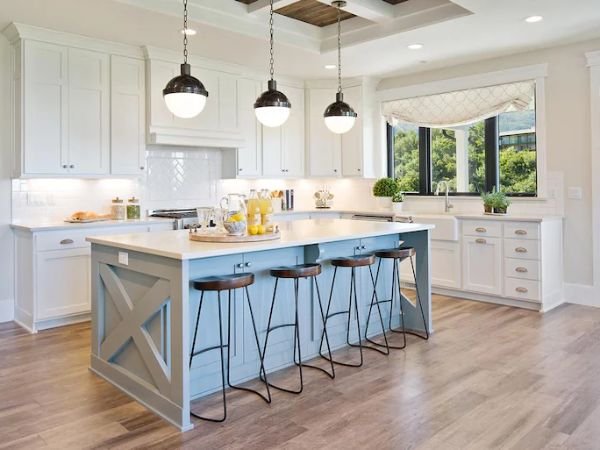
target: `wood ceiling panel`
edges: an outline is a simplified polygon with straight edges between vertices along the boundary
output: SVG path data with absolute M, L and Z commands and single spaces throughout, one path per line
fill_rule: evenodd
M 336 8 L 320 2 L 316 0 L 301 0 L 287 6 L 276 10 L 276 12 L 285 16 L 311 24 L 317 26 L 321 27 L 333 24 L 337 22 L 337 17 L 338 13 Z M 353 17 L 355 15 L 342 11 L 342 21 Z

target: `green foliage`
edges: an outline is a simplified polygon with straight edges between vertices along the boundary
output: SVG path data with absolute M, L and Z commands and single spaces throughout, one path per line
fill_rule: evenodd
M 493 208 L 493 200 L 492 193 L 485 193 L 485 192 L 481 194 L 481 196 L 484 206 L 488 207 Z
M 396 203 L 400 203 L 404 201 L 404 193 L 400 191 L 397 191 L 392 197 L 392 202 Z
M 393 197 L 399 190 L 398 183 L 395 179 L 391 178 L 382 178 L 377 180 L 373 187 L 373 195 L 377 197 Z
M 506 209 L 511 203 L 510 199 L 506 195 L 503 191 L 497 192 L 496 191 L 491 193 L 487 194 L 488 198 L 488 205 L 493 207 L 495 209 Z
M 501 191 L 509 193 L 536 193 L 537 188 L 536 169 L 536 151 L 532 149 L 517 151 L 513 146 L 500 151 L 500 179 Z M 397 178 L 400 191 L 405 192 L 419 192 L 419 158 L 418 127 L 405 126 L 397 129 L 394 141 L 395 178 Z M 431 136 L 432 140 L 431 153 L 433 175 L 432 190 L 435 190 L 439 181 L 445 180 L 449 182 L 450 190 L 456 192 L 456 144 L 454 131 L 449 130 L 431 129 Z M 484 122 L 479 122 L 469 128 L 468 149 L 468 163 L 469 167 L 468 192 L 485 192 L 485 135 Z

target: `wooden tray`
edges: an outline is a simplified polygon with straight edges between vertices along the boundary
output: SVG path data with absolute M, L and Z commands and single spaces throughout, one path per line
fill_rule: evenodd
M 212 234 L 190 233 L 189 236 L 190 240 L 201 242 L 226 243 L 262 242 L 267 241 L 276 240 L 281 238 L 281 232 L 275 232 L 259 235 L 242 235 L 236 236 L 224 234 Z
M 99 218 L 87 219 L 83 219 L 81 220 L 69 218 L 64 219 L 64 222 L 69 223 L 91 223 L 112 220 L 112 218 L 110 217 L 97 217 Z

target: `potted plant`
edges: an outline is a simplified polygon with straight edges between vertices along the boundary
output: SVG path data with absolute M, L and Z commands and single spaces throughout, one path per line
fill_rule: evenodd
M 506 214 L 509 206 L 511 202 L 504 192 L 493 192 L 493 199 L 492 203 L 493 207 L 494 214 Z
M 487 215 L 493 213 L 493 193 L 483 193 L 481 196 L 483 203 L 484 207 L 484 211 Z
M 373 195 L 378 199 L 378 205 L 380 209 L 391 209 L 392 205 L 392 199 L 395 194 L 399 191 L 399 187 L 397 181 L 392 178 L 381 178 L 376 181 L 373 187 Z
M 398 191 L 393 195 L 392 200 L 392 206 L 394 213 L 401 213 L 403 209 L 404 196 L 403 192 Z

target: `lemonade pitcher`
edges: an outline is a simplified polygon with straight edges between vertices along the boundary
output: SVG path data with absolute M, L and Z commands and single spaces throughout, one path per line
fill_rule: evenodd
M 241 194 L 229 194 L 222 198 L 219 205 L 224 212 L 223 216 L 224 218 L 224 226 L 229 235 L 241 235 L 245 233 L 247 229 L 247 210 L 245 202 L 245 195 Z

